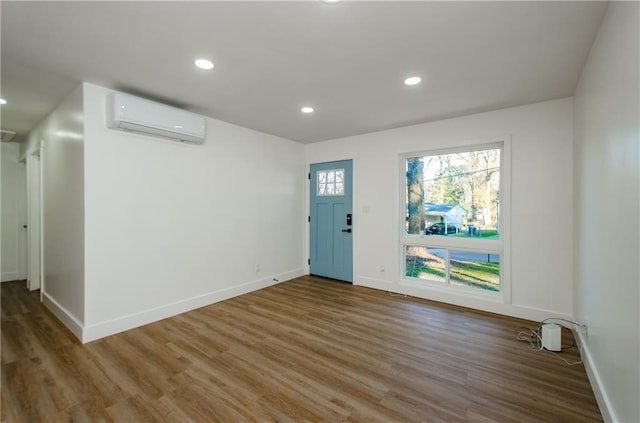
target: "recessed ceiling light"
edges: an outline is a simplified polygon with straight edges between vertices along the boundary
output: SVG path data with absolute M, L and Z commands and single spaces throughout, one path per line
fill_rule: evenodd
M 332 4 L 338 3 L 342 0 L 320 0 L 325 3 Z
M 7 101 L 5 99 L 1 98 L 0 99 L 0 105 L 8 104 L 7 103 Z
M 412 76 L 414 77 L 409 77 L 404 80 L 404 84 L 410 86 L 419 84 L 421 82 L 421 78 L 417 76 Z
M 302 112 L 307 114 L 311 113 L 315 112 L 314 111 L 313 107 L 305 106 L 306 107 L 302 107 L 301 110 Z
M 193 62 L 198 68 L 206 70 L 210 70 L 214 68 L 214 64 L 210 61 L 206 59 L 197 59 Z

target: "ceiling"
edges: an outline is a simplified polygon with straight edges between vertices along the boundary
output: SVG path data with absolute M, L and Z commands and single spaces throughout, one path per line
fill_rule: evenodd
M 1 77 L 0 96 L 9 102 L 1 107 L 3 129 L 18 132 L 18 141 L 53 109 L 73 88 L 84 81 L 154 99 L 228 122 L 303 143 L 316 142 L 474 113 L 548 100 L 572 95 L 607 6 L 606 2 L 384 2 L 344 1 L 333 4 L 317 1 L 262 2 L 1 2 Z M 207 57 L 216 64 L 212 71 L 203 71 L 192 66 L 196 57 Z M 402 84 L 406 76 L 421 75 L 423 83 L 412 87 Z M 316 109 L 313 114 L 301 114 L 300 107 L 310 105 Z

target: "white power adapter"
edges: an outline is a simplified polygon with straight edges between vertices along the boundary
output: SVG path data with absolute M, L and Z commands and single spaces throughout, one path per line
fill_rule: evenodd
M 561 326 L 557 324 L 554 323 L 542 324 L 542 347 L 550 351 L 561 351 Z

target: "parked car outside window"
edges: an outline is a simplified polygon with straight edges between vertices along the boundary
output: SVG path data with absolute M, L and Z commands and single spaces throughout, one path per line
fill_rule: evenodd
M 436 234 L 444 235 L 445 233 L 445 224 L 441 222 L 439 223 L 435 223 L 430 226 L 425 230 L 425 234 L 429 235 Z M 447 225 L 446 230 L 446 234 L 450 234 L 457 233 L 459 229 L 452 225 Z

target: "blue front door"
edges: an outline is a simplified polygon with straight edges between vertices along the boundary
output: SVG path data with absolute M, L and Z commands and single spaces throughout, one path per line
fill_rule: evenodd
M 349 282 L 353 282 L 353 231 L 352 208 L 352 160 L 315 164 L 311 165 L 310 174 L 310 274 L 321 276 Z

